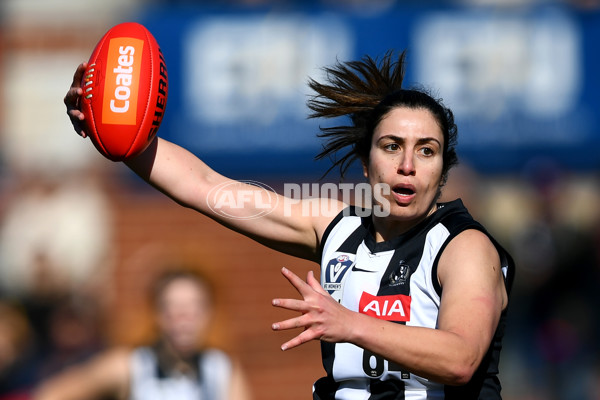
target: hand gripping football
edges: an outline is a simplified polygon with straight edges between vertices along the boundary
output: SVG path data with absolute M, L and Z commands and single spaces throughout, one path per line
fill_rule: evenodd
M 122 161 L 134 157 L 144 151 L 157 134 L 165 111 L 168 89 L 168 80 L 165 60 L 156 40 L 142 24 L 127 22 L 114 26 L 100 39 L 90 58 L 83 79 L 82 111 L 88 128 L 87 132 L 98 151 L 112 161 Z

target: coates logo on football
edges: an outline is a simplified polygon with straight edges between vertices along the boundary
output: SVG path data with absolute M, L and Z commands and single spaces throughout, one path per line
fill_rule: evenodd
M 410 320 L 410 309 L 411 297 L 406 295 L 397 295 L 375 296 L 365 292 L 362 293 L 359 304 L 359 311 L 364 314 L 387 321 L 405 322 Z
M 144 42 L 140 39 L 124 37 L 110 39 L 107 57 L 103 105 L 102 112 L 102 122 L 106 124 L 127 125 L 136 125 L 137 103 L 139 86 L 141 62 Z
M 207 202 L 210 209 L 217 214 L 227 218 L 248 220 L 262 217 L 272 212 L 277 205 L 279 200 L 277 195 L 271 187 L 265 184 L 256 181 L 248 180 L 241 180 L 222 183 L 212 188 L 207 195 Z

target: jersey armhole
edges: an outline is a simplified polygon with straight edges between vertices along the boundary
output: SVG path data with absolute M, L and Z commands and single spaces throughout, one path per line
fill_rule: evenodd
M 439 260 L 445 249 L 450 242 L 452 240 L 459 234 L 467 230 L 472 229 L 477 230 L 483 233 L 491 239 L 498 251 L 501 257 L 502 254 L 494 243 L 494 239 L 477 223 L 472 224 L 468 224 L 464 226 L 460 229 L 453 232 L 451 234 L 444 242 L 440 248 L 433 263 L 431 273 L 431 280 L 437 295 L 441 298 L 442 292 L 442 288 L 439 281 L 437 277 L 437 272 L 438 268 Z
M 335 218 L 331 221 L 325 230 L 319 244 L 319 248 L 318 259 L 320 260 L 322 257 L 325 244 L 330 234 L 333 229 L 341 220 L 345 215 L 355 215 L 354 206 L 348 206 L 338 213 Z
M 515 272 L 514 261 L 508 252 L 479 224 L 475 223 L 467 226 L 457 232 L 454 233 L 445 240 L 438 253 L 435 259 L 432 268 L 431 275 L 432 282 L 437 295 L 441 297 L 442 292 L 442 288 L 437 277 L 437 272 L 439 260 L 445 248 L 451 240 L 464 231 L 471 229 L 477 230 L 485 234 L 490 240 L 498 253 L 500 260 L 501 268 L 507 270 L 504 274 L 504 281 L 507 293 L 510 294 L 510 293 L 514 279 Z

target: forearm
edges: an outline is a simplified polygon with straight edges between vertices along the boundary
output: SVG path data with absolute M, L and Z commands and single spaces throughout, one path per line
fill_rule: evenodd
M 466 339 L 452 332 L 436 329 L 403 325 L 381 320 L 361 314 L 354 313 L 352 336 L 349 341 L 358 346 L 381 356 L 388 360 L 398 364 L 401 370 L 444 384 L 459 385 L 467 383 L 480 362 L 482 355 L 471 346 Z
M 193 208 L 206 214 L 208 207 L 205 196 L 201 193 L 209 191 L 202 186 L 215 185 L 228 179 L 216 173 L 196 156 L 180 146 L 157 137 L 142 154 L 133 159 L 125 161 L 126 165 L 139 176 L 154 187 L 185 207 Z
M 117 399 L 122 399 L 126 398 L 130 376 L 130 350 L 117 348 L 92 358 L 89 362 L 72 366 L 40 383 L 32 393 L 32 400 L 91 400 L 108 398 Z
M 179 146 L 157 137 L 142 154 L 126 163 L 137 175 L 181 205 L 196 210 L 235 231 L 243 234 L 273 249 L 307 259 L 315 259 L 317 241 L 313 219 L 305 218 L 301 213 L 303 209 L 301 205 L 295 205 L 296 209 L 287 214 L 283 197 L 258 186 L 232 180 L 214 171 L 194 154 Z M 257 215 L 261 215 L 260 225 L 256 223 Z M 328 220 L 324 219 L 320 226 L 326 226 Z

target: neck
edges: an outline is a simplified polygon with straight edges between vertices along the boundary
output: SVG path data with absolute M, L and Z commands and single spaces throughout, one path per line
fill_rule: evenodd
M 157 346 L 156 351 L 160 367 L 167 374 L 176 371 L 183 374 L 196 376 L 198 372 L 197 359 L 196 353 L 192 354 L 182 354 L 166 343 L 162 342 Z
M 418 224 L 423 221 L 431 215 L 437 210 L 437 205 L 434 203 L 427 214 L 418 219 L 413 219 L 406 221 L 395 219 L 391 217 L 379 217 L 373 216 L 372 219 L 374 232 L 373 232 L 376 242 L 383 242 L 392 239 L 405 233 Z

